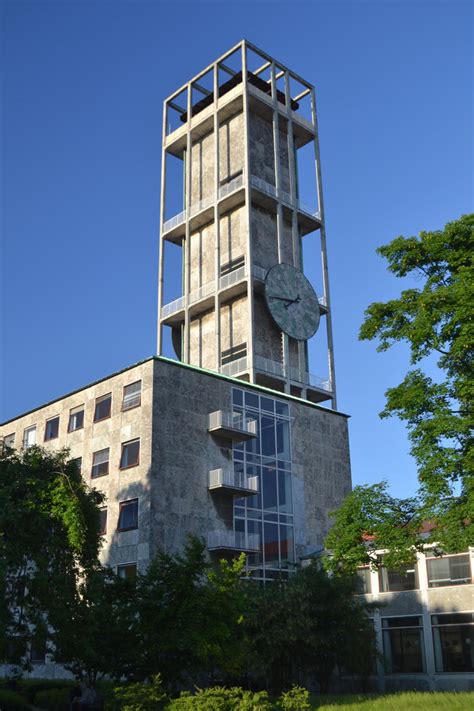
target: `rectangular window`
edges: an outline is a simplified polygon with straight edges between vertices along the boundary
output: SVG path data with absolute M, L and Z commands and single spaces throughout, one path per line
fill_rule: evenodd
M 25 449 L 36 444 L 36 424 L 24 430 L 23 441 L 23 445 Z
M 384 567 L 379 569 L 379 586 L 380 592 L 395 592 L 411 590 L 415 590 L 419 587 L 418 582 L 417 567 L 415 563 L 414 565 L 405 567 L 401 570 L 390 570 Z
M 119 578 L 131 580 L 135 580 L 137 572 L 137 563 L 126 563 L 128 564 L 117 565 L 117 574 Z
M 431 588 L 456 585 L 469 584 L 472 580 L 470 554 L 461 554 L 463 555 L 446 556 L 435 558 L 427 558 L 428 586 Z
M 123 392 L 122 411 L 126 410 L 131 409 L 140 405 L 141 403 L 141 381 L 138 381 L 124 387 Z
M 96 399 L 95 405 L 94 418 L 94 422 L 96 422 L 109 418 L 111 414 L 111 410 L 112 394 L 110 393 Z
M 55 417 L 50 419 L 46 421 L 44 439 L 44 441 L 48 441 L 57 438 L 59 434 L 59 424 L 60 420 L 59 415 Z
M 395 618 L 383 618 L 382 622 L 385 669 L 387 674 L 406 673 L 423 673 L 425 669 L 424 652 L 421 617 L 415 616 Z
M 122 447 L 120 463 L 120 469 L 125 469 L 139 465 L 140 443 L 140 439 L 136 439 L 122 444 Z
M 244 342 L 239 344 L 228 349 L 222 351 L 221 356 L 221 365 L 225 365 L 244 357 L 247 355 L 247 346 L 246 342 Z
M 107 529 L 107 507 L 104 507 L 100 508 L 100 524 L 99 533 L 101 536 L 106 535 Z
M 80 405 L 70 410 L 69 420 L 68 427 L 68 432 L 70 432 L 83 428 L 84 424 L 84 405 Z
M 138 499 L 134 499 L 120 503 L 118 526 L 118 531 L 125 531 L 138 528 Z
M 4 447 L 14 448 L 15 438 L 15 433 L 13 433 L 8 435 L 4 436 L 3 441 Z
M 436 672 L 474 672 L 474 613 L 456 613 L 450 614 L 431 615 L 432 625 Z
M 82 457 L 78 457 L 71 460 L 76 466 L 80 474 L 82 471 Z
M 356 592 L 359 594 L 371 594 L 371 574 L 370 567 L 366 566 L 368 567 L 359 568 L 356 572 L 358 578 Z
M 109 448 L 107 448 L 93 453 L 92 468 L 91 474 L 91 478 L 96 478 L 107 475 L 109 472 Z
M 31 645 L 30 654 L 30 659 L 32 663 L 43 664 L 45 661 L 46 652 L 47 652 L 45 639 L 40 638 L 32 641 Z

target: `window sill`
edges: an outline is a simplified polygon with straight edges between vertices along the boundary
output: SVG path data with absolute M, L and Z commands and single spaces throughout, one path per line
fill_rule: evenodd
M 69 427 L 67 431 L 68 434 L 74 432 L 84 429 L 84 425 L 81 426 L 73 429 L 69 429 Z
M 47 438 L 45 437 L 43 441 L 46 443 L 47 442 L 49 442 L 59 438 L 59 434 L 55 436 Z
M 117 528 L 117 532 L 125 532 L 133 530 L 138 530 L 138 526 L 139 525 L 125 528 Z
M 106 471 L 108 472 L 97 474 L 93 475 L 92 472 L 90 477 L 92 480 L 104 477 L 109 475 L 109 471 Z
M 139 462 L 123 467 L 121 466 L 119 466 L 119 471 L 123 471 L 134 468 L 138 466 L 139 466 Z
M 122 405 L 121 411 L 124 412 L 134 409 L 141 406 L 141 401 L 136 404 L 126 407 L 125 407 Z
M 110 414 L 105 417 L 99 419 L 95 419 L 93 420 L 93 424 L 99 423 L 111 418 L 111 416 Z

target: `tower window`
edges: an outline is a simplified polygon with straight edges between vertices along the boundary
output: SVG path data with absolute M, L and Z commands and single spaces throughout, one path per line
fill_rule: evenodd
M 119 517 L 117 530 L 121 532 L 136 529 L 138 528 L 138 499 L 134 499 L 120 503 Z
M 108 418 L 111 416 L 111 410 L 112 394 L 110 393 L 96 399 L 95 409 L 94 416 L 94 423 Z
M 25 449 L 36 444 L 36 425 L 25 429 L 23 437 L 23 445 Z
M 109 472 L 109 448 L 107 448 L 93 453 L 93 461 L 92 465 L 91 478 L 96 478 L 107 475 Z
M 71 432 L 80 429 L 84 426 L 84 404 L 79 406 L 71 409 L 70 411 L 68 427 L 68 432 Z
M 117 566 L 117 574 L 119 578 L 130 580 L 135 580 L 137 572 L 137 563 L 128 563 L 126 564 L 122 564 Z
M 122 411 L 126 410 L 131 409 L 140 405 L 141 403 L 141 380 L 131 384 L 124 387 L 123 392 Z
M 54 418 L 47 420 L 45 428 L 44 441 L 48 441 L 57 438 L 59 434 L 59 424 L 60 420 L 59 416 L 54 417 Z
M 122 449 L 120 463 L 120 469 L 124 469 L 136 466 L 139 464 L 140 446 L 140 439 L 136 439 L 122 444 Z
M 106 535 L 107 529 L 107 507 L 102 507 L 101 509 L 100 507 L 99 529 L 99 533 L 101 536 Z

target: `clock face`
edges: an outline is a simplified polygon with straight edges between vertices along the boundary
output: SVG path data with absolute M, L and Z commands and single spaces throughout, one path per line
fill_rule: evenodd
M 300 341 L 309 339 L 316 333 L 320 319 L 320 314 L 318 298 L 311 284 L 301 271 L 288 264 L 277 264 L 268 271 L 265 282 L 265 299 L 269 310 L 277 326 L 289 336 Z

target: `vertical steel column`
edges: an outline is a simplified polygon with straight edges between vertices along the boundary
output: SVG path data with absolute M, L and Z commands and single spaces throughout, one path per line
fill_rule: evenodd
M 271 68 L 272 114 L 273 135 L 274 163 L 275 182 L 277 198 L 277 228 L 278 262 L 283 263 L 283 218 L 281 200 L 281 177 L 280 154 L 279 127 L 278 101 L 277 94 L 275 61 L 271 61 Z M 281 333 L 282 341 L 283 370 L 285 377 L 285 391 L 290 393 L 290 367 L 289 344 L 289 338 L 287 334 L 283 332 Z
M 166 162 L 166 151 L 165 147 L 166 135 L 167 111 L 167 102 L 165 101 L 163 105 L 162 147 L 161 183 L 160 192 L 160 218 L 159 241 L 158 289 L 158 302 L 157 325 L 157 355 L 163 355 L 162 351 L 163 347 L 162 338 L 162 333 L 163 327 L 161 321 L 161 311 L 163 303 L 164 270 L 165 266 L 165 241 L 163 237 L 163 231 L 165 212 L 165 200 Z
M 255 382 L 254 353 L 254 304 L 253 281 L 253 256 L 251 230 L 251 201 L 250 178 L 250 155 L 249 122 L 249 105 L 247 58 L 247 47 L 246 42 L 244 39 L 241 44 L 242 54 L 243 107 L 244 129 L 244 175 L 245 197 L 245 208 L 247 219 L 247 251 L 246 260 L 247 282 L 248 320 L 248 331 L 247 358 L 249 378 L 250 382 Z
M 184 346 L 183 362 L 190 363 L 190 326 L 189 307 L 191 264 L 191 247 L 190 243 L 191 193 L 192 153 L 191 128 L 192 98 L 191 82 L 187 84 L 187 120 L 186 143 L 186 192 L 185 209 L 186 213 L 185 252 L 185 283 L 184 287 L 185 305 Z
M 332 405 L 333 409 L 337 408 L 336 388 L 332 323 L 332 317 L 330 299 L 327 250 L 325 227 L 325 219 L 320 159 L 319 138 L 317 119 L 317 113 L 315 92 L 313 87 L 311 90 L 311 103 L 313 124 L 315 133 L 314 143 L 317 189 L 321 223 L 320 231 L 321 237 L 321 250 L 323 285 L 327 307 L 326 322 L 328 351 L 329 383 L 330 381 L 332 396 Z
M 218 78 L 219 70 L 219 66 L 216 62 L 214 66 L 213 86 L 214 96 L 214 137 L 215 187 L 214 224 L 215 240 L 215 331 L 216 369 L 219 373 L 221 366 L 221 325 L 220 302 L 220 216 L 219 203 L 220 171 L 220 156 L 218 102 L 219 84 Z

